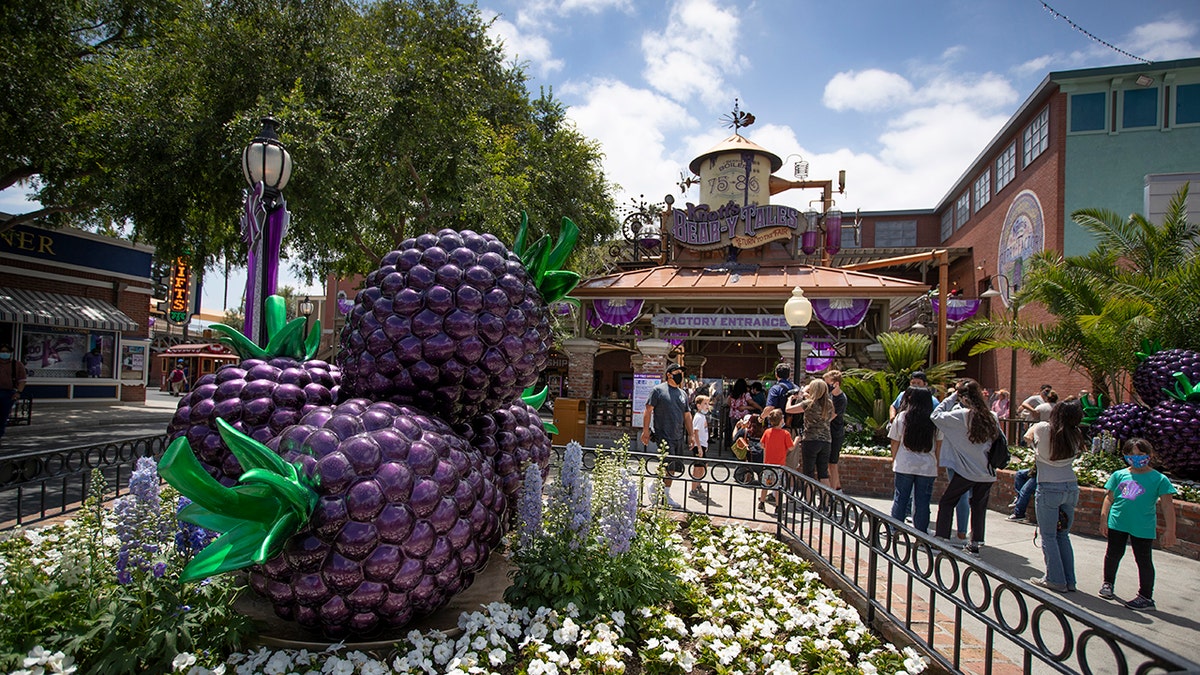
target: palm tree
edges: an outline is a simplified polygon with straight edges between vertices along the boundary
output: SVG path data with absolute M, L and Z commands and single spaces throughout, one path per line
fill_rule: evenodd
M 960 327 L 949 344 L 953 350 L 971 343 L 970 355 L 997 349 L 1021 349 L 1028 353 L 1034 366 L 1054 359 L 1089 377 L 1094 394 L 1105 394 L 1107 401 L 1119 402 L 1136 362 L 1135 352 L 1142 339 L 1151 339 L 1172 347 L 1200 349 L 1200 260 L 1196 260 L 1200 239 L 1200 226 L 1188 223 L 1186 211 L 1188 188 L 1186 184 L 1172 199 L 1162 225 L 1157 227 L 1138 213 L 1123 219 L 1111 210 L 1083 209 L 1072 213 L 1072 219 L 1096 238 L 1098 247 L 1086 255 L 1065 257 L 1055 252 L 1042 252 L 1031 259 L 1025 283 L 1013 300 L 1021 305 L 1038 301 L 1057 320 L 1041 325 L 979 318 Z

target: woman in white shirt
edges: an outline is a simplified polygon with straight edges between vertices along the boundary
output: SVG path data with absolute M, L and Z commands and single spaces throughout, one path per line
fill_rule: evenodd
M 1069 535 L 1080 493 L 1076 475 L 1073 468 L 1073 459 L 1087 448 L 1085 438 L 1079 426 L 1082 419 L 1082 406 L 1078 400 L 1070 399 L 1054 405 L 1048 421 L 1038 422 L 1027 431 L 1024 438 L 1034 449 L 1037 468 L 1037 486 L 1035 508 L 1046 570 L 1045 577 L 1029 579 L 1033 584 L 1061 592 L 1074 591 L 1076 583 L 1073 549 Z
M 964 544 L 963 551 L 969 554 L 978 554 L 984 540 L 988 499 L 996 477 L 988 465 L 988 451 L 993 440 L 1001 434 L 997 419 L 982 394 L 982 389 L 976 381 L 968 378 L 959 381 L 951 395 L 937 406 L 930 417 L 944 436 L 942 452 L 951 456 L 955 474 L 940 499 L 936 523 L 936 536 L 948 540 L 955 506 L 963 494 L 970 492 L 971 541 Z
M 902 411 L 898 413 L 889 430 L 893 458 L 894 494 L 891 512 L 892 518 L 902 522 L 911 496 L 913 505 L 913 526 L 923 532 L 928 530 L 932 491 L 938 472 L 938 454 L 940 450 L 940 441 L 937 430 L 930 417 L 933 410 L 933 398 L 931 390 L 921 387 L 909 387 L 904 394 L 905 404 Z

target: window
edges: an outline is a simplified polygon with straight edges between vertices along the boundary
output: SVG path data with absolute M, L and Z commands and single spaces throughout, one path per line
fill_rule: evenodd
M 1100 92 L 1082 94 L 1073 94 L 1070 98 L 1070 132 L 1106 131 L 1106 92 Z
M 953 210 L 948 209 L 942 214 L 940 233 L 940 242 L 944 242 L 950 238 L 953 233 Z
M 881 221 L 876 223 L 875 238 L 875 246 L 880 248 L 913 247 L 917 246 L 917 221 Z
M 956 229 L 961 229 L 970 217 L 970 193 L 964 192 L 958 199 L 956 203 L 955 214 L 955 223 Z
M 1122 128 L 1142 128 L 1158 126 L 1158 103 L 1159 93 L 1157 88 L 1149 88 L 1147 89 L 1132 89 L 1123 91 L 1124 105 L 1122 119 Z
M 843 227 L 841 233 L 841 248 L 843 249 L 860 248 L 860 243 L 858 237 L 859 233 L 857 228 L 853 227 Z
M 997 193 L 1015 178 L 1015 141 L 996 159 L 996 184 L 995 189 Z
M 974 182 L 974 191 L 975 211 L 977 212 L 990 201 L 990 171 L 985 170 L 983 174 Z
M 1048 148 L 1048 107 L 1040 113 L 1025 130 L 1023 136 L 1023 166 L 1027 166 Z
M 1200 123 L 1200 84 L 1179 85 L 1175 89 L 1175 125 Z

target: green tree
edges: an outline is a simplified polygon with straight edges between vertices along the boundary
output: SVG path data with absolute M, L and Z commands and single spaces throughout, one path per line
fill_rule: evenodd
M 510 239 L 523 208 L 535 230 L 556 231 L 563 214 L 578 222 L 584 242 L 603 240 L 616 229 L 610 186 L 601 173 L 599 148 L 566 123 L 563 107 L 548 94 L 530 99 L 521 67 L 505 63 L 476 7 L 451 0 L 386 0 L 370 3 L 336 0 L 218 3 L 200 1 L 127 0 L 128 9 L 139 17 L 136 48 L 112 48 L 76 63 L 59 43 L 46 36 L 47 70 L 68 69 L 75 77 L 56 89 L 62 96 L 35 107 L 36 86 L 14 91 L 4 132 L 35 126 L 34 110 L 53 113 L 59 124 L 43 124 L 44 135 L 57 141 L 58 154 L 43 152 L 74 171 L 51 172 L 45 162 L 18 161 L 33 152 L 15 146 L 16 132 L 0 135 L 3 157 L 13 168 L 20 164 L 38 199 L 55 210 L 51 224 L 95 224 L 105 220 L 133 222 L 136 236 L 156 245 L 168 257 L 187 249 L 208 267 L 225 255 L 243 262 L 246 248 L 237 229 L 243 183 L 239 163 L 241 150 L 260 129 L 259 117 L 272 112 L 286 123 L 281 134 L 298 167 L 285 191 L 293 217 L 286 243 L 299 270 L 310 275 L 369 271 L 382 255 L 409 236 L 443 227 L 470 228 Z M 79 48 L 78 27 L 94 24 L 95 4 L 57 2 L 55 20 L 44 28 L 58 40 Z M 33 41 L 39 24 L 31 20 L 9 29 L 9 34 Z
M 1123 219 L 1107 209 L 1082 209 L 1072 214 L 1073 220 L 1096 237 L 1098 246 L 1086 255 L 1065 257 L 1047 250 L 1031 258 L 1024 285 L 1012 300 L 1022 306 L 1036 302 L 1045 307 L 1054 320 L 1038 324 L 985 317 L 970 321 L 956 332 L 950 343 L 952 350 L 968 345 L 972 355 L 996 349 L 1019 349 L 1025 351 L 1034 365 L 1057 360 L 1089 378 L 1093 394 L 1104 394 L 1107 401 L 1120 402 L 1136 360 L 1135 352 L 1142 339 L 1159 340 L 1164 346 L 1200 349 L 1200 264 L 1195 253 L 1200 241 L 1200 228 L 1186 221 L 1187 188 L 1186 184 L 1173 198 L 1162 225 L 1155 225 L 1138 213 Z

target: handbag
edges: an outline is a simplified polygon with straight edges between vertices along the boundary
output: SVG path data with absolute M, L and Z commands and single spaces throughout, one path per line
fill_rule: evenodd
M 740 461 L 746 461 L 749 453 L 749 444 L 745 437 L 740 437 L 735 440 L 732 446 L 732 451 L 735 457 Z

